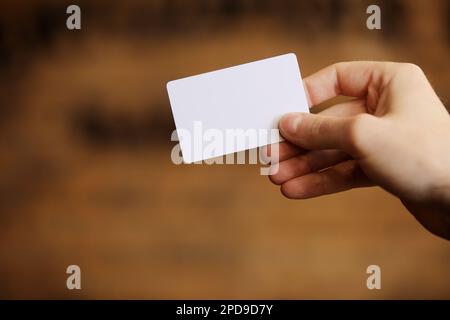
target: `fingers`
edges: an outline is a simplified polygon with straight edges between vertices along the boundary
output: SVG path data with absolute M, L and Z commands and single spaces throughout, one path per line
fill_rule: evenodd
M 372 185 L 368 179 L 354 160 L 349 160 L 338 164 L 323 171 L 313 173 L 292 179 L 284 183 L 281 188 L 281 192 L 288 198 L 293 199 L 306 199 L 339 192 L 347 190 L 352 188 L 368 186 Z
M 395 71 L 390 70 L 391 65 L 387 63 L 363 62 L 352 62 L 332 65 L 304 79 L 305 89 L 313 106 L 339 95 L 355 97 L 361 99 L 351 102 L 347 107 L 339 106 L 332 107 L 317 115 L 299 113 L 289 114 L 283 117 L 279 123 L 280 131 L 284 138 L 293 144 L 307 150 L 318 150 L 296 155 L 281 162 L 279 171 L 271 177 L 272 181 L 282 185 L 281 190 L 286 197 L 296 199 L 309 198 L 371 184 L 357 164 L 355 160 L 343 161 L 349 155 L 356 159 L 363 158 L 365 145 L 369 145 L 374 134 L 365 135 L 365 130 L 374 132 L 376 118 L 366 113 L 366 109 L 375 110 L 381 88 L 389 81 Z
M 271 160 L 271 164 L 284 161 L 305 152 L 305 150 L 301 148 L 286 141 L 284 141 L 277 144 L 265 146 L 263 152 L 264 156 Z M 277 148 L 278 146 L 278 162 L 277 159 L 271 159 L 273 148 Z
M 271 160 L 271 163 L 283 162 L 291 158 L 307 152 L 306 150 L 298 146 L 293 144 L 288 141 L 284 141 L 277 144 L 269 145 L 263 147 L 262 154 L 267 160 Z M 350 116 L 360 114 L 366 112 L 365 104 L 365 100 L 359 100 L 355 99 L 347 102 L 335 105 L 322 111 L 319 115 L 326 115 L 340 117 Z M 269 159 L 272 155 L 272 149 L 278 147 L 278 155 L 279 159 Z
M 286 115 L 279 121 L 279 127 L 282 135 L 289 141 L 298 146 L 308 149 L 342 149 L 345 139 L 352 124 L 352 120 L 351 116 L 362 114 L 366 112 L 365 101 L 360 99 L 354 100 L 339 104 L 326 109 L 317 115 L 313 115 L 296 113 Z
M 351 118 L 347 117 L 336 117 L 299 113 L 292 113 L 286 115 L 280 120 L 279 125 L 280 131 L 283 137 L 292 143 L 306 149 L 314 150 L 315 149 L 339 149 L 343 150 L 345 139 L 351 124 Z
M 292 113 L 284 116 L 279 123 L 280 132 L 286 140 L 305 149 L 313 150 L 324 149 L 338 149 L 347 153 L 356 159 L 364 157 L 364 150 L 367 148 L 368 140 L 373 138 L 373 134 L 365 134 L 368 132 L 374 132 L 379 120 L 375 117 L 366 113 L 351 117 L 337 117 L 317 115 L 301 113 Z
M 293 178 L 326 168 L 349 158 L 346 153 L 336 150 L 326 150 L 305 152 L 289 142 L 283 142 L 280 146 L 280 164 L 275 174 L 269 176 L 272 182 L 279 185 Z M 354 115 L 366 112 L 364 100 L 353 100 L 333 106 L 321 112 L 320 115 L 330 115 L 342 117 Z
M 334 105 L 322 111 L 318 114 L 322 115 L 339 117 L 343 117 L 354 116 L 363 113 L 367 113 L 366 105 L 365 104 L 365 100 L 359 99 L 355 99 L 346 102 Z
M 363 98 L 367 95 L 369 88 L 376 91 L 388 81 L 393 73 L 389 63 L 377 62 L 362 62 L 348 62 L 338 63 L 327 67 L 311 75 L 304 79 L 305 90 L 307 90 L 312 106 L 317 105 L 336 96 L 341 95 Z
M 269 176 L 271 181 L 275 184 L 280 185 L 294 178 L 318 171 L 333 165 L 349 158 L 349 156 L 343 152 L 336 150 L 317 150 L 293 157 L 280 163 L 277 172 L 273 175 Z

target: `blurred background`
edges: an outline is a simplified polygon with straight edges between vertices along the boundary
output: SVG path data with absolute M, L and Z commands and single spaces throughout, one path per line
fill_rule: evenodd
M 445 104 L 449 101 L 450 4 L 449 0 L 392 0 L 380 1 L 334 0 L 303 1 L 287 0 L 243 0 L 75 1 L 81 8 L 82 30 L 72 32 L 66 28 L 66 7 L 74 2 L 57 0 L 23 1 L 1 0 L 0 13 L 0 298 L 181 298 L 268 298 L 309 299 L 450 298 L 450 243 L 426 232 L 393 196 L 377 188 L 360 189 L 308 201 L 287 201 L 255 165 L 172 165 L 170 135 L 174 127 L 165 85 L 169 80 L 290 52 L 296 52 L 304 76 L 336 61 L 369 59 L 414 62 L 422 67 Z M 382 14 L 382 31 L 366 29 L 366 7 L 371 4 L 380 5 Z M 66 290 L 66 267 L 72 264 L 80 265 L 82 274 L 82 290 Z M 366 286 L 366 267 L 372 264 L 380 265 L 382 273 L 382 290 L 368 290 Z

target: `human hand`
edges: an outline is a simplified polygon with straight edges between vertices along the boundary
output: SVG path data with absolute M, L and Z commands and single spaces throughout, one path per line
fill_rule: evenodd
M 430 231 L 450 240 L 450 116 L 419 67 L 410 64 L 375 62 L 346 62 L 330 66 L 304 79 L 305 89 L 309 96 L 311 107 L 339 95 L 354 97 L 351 101 L 332 106 L 316 115 L 299 113 L 285 115 L 279 122 L 280 132 L 287 141 L 279 144 L 279 170 L 270 177 L 271 181 L 281 186 L 282 193 L 290 199 L 305 199 L 365 186 L 378 185 L 399 197 L 412 214 Z

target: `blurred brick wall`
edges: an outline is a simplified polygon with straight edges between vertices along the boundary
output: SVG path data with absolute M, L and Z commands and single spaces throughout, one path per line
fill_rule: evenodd
M 162 1 L 78 2 L 82 9 L 82 30 L 74 33 L 65 29 L 65 8 L 69 3 L 58 1 L 3 2 L 0 14 L 0 179 L 0 298 L 425 298 L 450 298 L 450 244 L 425 232 L 393 196 L 376 188 L 357 190 L 307 201 L 288 201 L 261 175 L 257 166 L 174 166 L 170 160 L 170 134 L 174 127 L 165 89 L 168 80 L 288 52 L 296 52 L 304 76 L 335 61 L 370 59 L 414 62 L 422 66 L 445 103 L 449 100 L 449 1 L 381 1 L 383 24 L 382 31 L 369 31 L 365 27 L 367 1 Z M 380 264 L 383 274 L 383 290 L 375 292 L 365 288 L 366 267 L 371 264 Z M 74 292 L 65 289 L 65 268 L 70 264 L 79 264 L 82 270 L 82 291 Z

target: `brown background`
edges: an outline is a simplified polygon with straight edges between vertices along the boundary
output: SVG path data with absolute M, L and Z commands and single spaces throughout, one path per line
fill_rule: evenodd
M 78 1 L 82 11 L 82 31 L 69 31 L 65 28 L 66 8 L 72 2 L 56 1 L 36 1 L 18 2 L 10 0 L 0 5 L 0 298 L 400 298 L 450 298 L 450 243 L 427 233 L 393 196 L 377 188 L 361 189 L 307 201 L 291 201 L 282 197 L 278 189 L 259 174 L 259 166 L 173 165 L 170 160 L 170 134 L 174 127 L 165 87 L 168 80 L 290 52 L 296 52 L 304 76 L 336 61 L 370 59 L 414 62 L 422 66 L 445 104 L 449 99 L 450 4 L 447 0 L 343 1 L 333 0 L 311 1 L 218 1 Z M 382 31 L 369 31 L 365 26 L 367 4 L 379 4 L 382 9 Z M 366 287 L 366 267 L 373 263 L 382 268 L 382 290 L 369 291 Z M 78 264 L 82 271 L 82 291 L 66 290 L 66 266 Z

